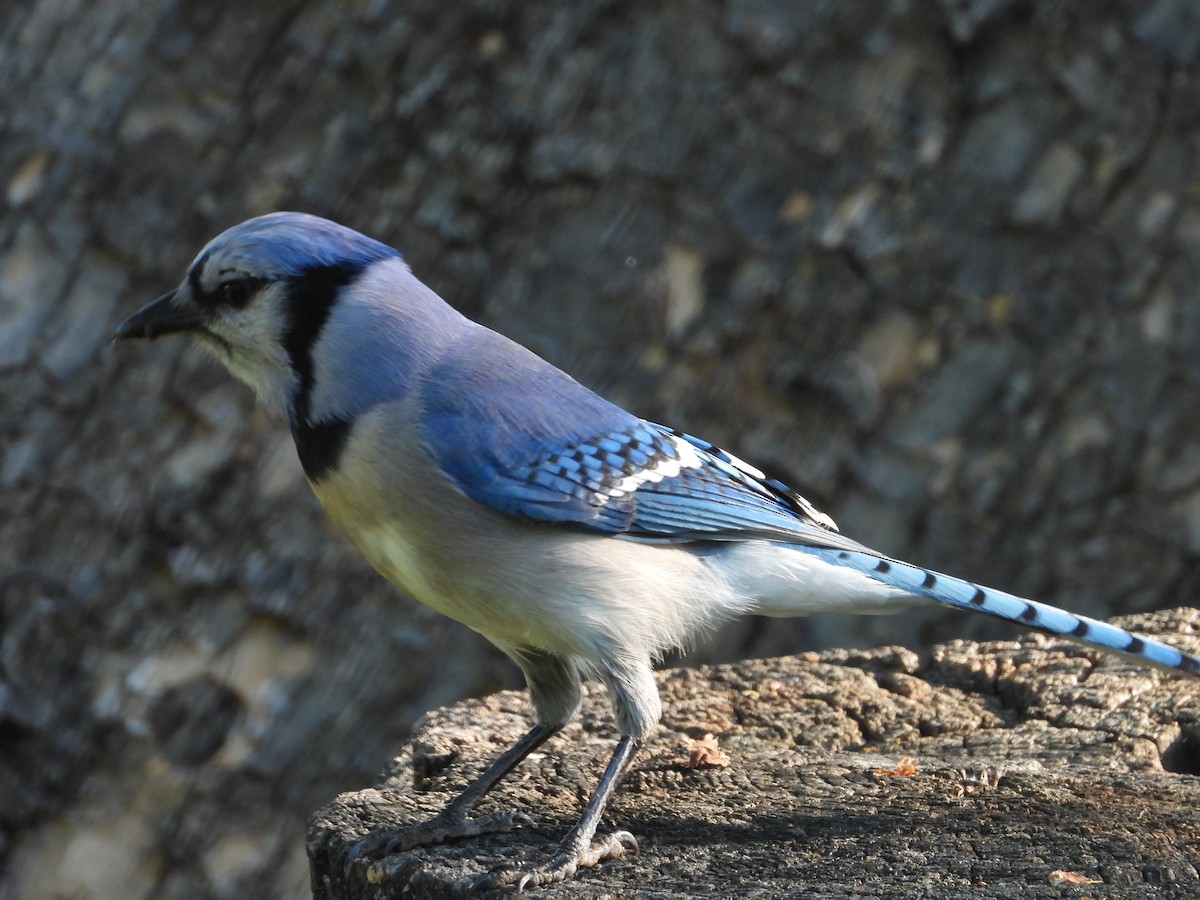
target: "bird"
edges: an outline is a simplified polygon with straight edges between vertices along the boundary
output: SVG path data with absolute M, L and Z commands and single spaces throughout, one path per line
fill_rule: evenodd
M 747 614 L 788 617 L 823 612 L 881 613 L 937 604 L 989 615 L 1188 676 L 1200 676 L 1198 657 L 1108 624 L 890 557 L 842 535 L 832 519 L 780 481 L 712 443 L 636 415 L 608 401 L 526 348 L 460 313 L 416 277 L 398 250 L 338 223 L 301 212 L 275 212 L 236 224 L 203 246 L 179 285 L 118 324 L 113 341 L 188 334 L 288 422 L 305 478 L 333 523 L 381 575 L 411 597 L 481 634 L 515 662 L 524 674 L 534 715 L 531 728 L 428 822 L 369 833 L 347 852 L 347 862 L 516 827 L 530 818 L 511 810 L 471 816 L 478 801 L 568 722 L 580 706 L 582 681 L 596 679 L 607 689 L 619 737 L 608 765 L 574 827 L 545 862 L 487 872 L 477 886 L 520 890 L 566 880 L 581 870 L 636 850 L 636 838 L 622 830 L 596 837 L 603 810 L 624 771 L 661 716 L 661 703 L 652 673 L 653 663 L 725 621 Z

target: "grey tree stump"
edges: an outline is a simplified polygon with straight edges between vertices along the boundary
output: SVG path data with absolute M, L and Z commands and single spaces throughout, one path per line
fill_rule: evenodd
M 647 742 L 610 806 L 605 825 L 633 831 L 641 854 L 603 865 L 537 895 L 546 898 L 683 897 L 1198 897 L 1200 892 L 1200 682 L 1162 675 L 1058 641 L 1031 636 L 1000 643 L 951 642 L 937 647 L 927 662 L 903 648 L 832 652 L 660 673 L 666 712 L 659 734 Z M 427 848 L 344 867 L 345 850 L 369 829 L 427 818 L 529 725 L 524 695 L 508 691 L 434 712 L 426 717 L 375 788 L 344 794 L 313 816 L 307 841 L 316 900 L 466 896 L 472 878 L 495 865 L 544 859 L 573 822 L 610 753 L 614 739 L 604 693 L 591 690 L 579 721 L 528 761 L 481 806 L 481 812 L 509 805 L 534 817 L 536 825 L 504 835 Z M 1122 626 L 1200 648 L 1200 610 L 1178 610 L 1122 618 Z M 706 764 L 696 742 L 715 735 L 728 764 Z

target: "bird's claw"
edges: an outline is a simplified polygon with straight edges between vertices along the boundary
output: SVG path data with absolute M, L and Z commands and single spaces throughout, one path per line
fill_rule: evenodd
M 354 844 L 346 854 L 345 867 L 346 872 L 360 859 L 386 856 L 420 847 L 434 845 L 461 838 L 508 832 L 519 826 L 533 825 L 533 820 L 524 813 L 511 810 L 503 810 L 472 818 L 455 815 L 439 815 L 425 822 L 394 829 L 382 829 L 371 832 Z
M 627 831 L 618 831 L 600 838 L 584 848 L 565 848 L 546 864 L 530 868 L 520 867 L 505 867 L 492 871 L 476 880 L 472 888 L 473 892 L 508 890 L 514 893 L 522 893 L 525 889 L 563 882 L 574 876 L 579 870 L 593 867 L 604 861 L 623 858 L 627 853 L 639 854 L 639 847 L 636 838 Z

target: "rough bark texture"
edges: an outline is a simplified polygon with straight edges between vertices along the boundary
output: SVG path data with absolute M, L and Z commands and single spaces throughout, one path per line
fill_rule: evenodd
M 899 556 L 1098 615 L 1193 603 L 1200 546 L 1200 364 L 1199 17 L 1194 0 L 893 2 L 547 0 L 186 2 L 23 0 L 0 9 L 0 860 L 0 897 L 292 898 L 307 891 L 301 833 L 306 814 L 337 791 L 365 783 L 425 709 L 518 683 L 513 669 L 480 641 L 396 595 L 327 530 L 304 484 L 287 435 L 227 375 L 180 344 L 106 348 L 114 321 L 174 283 L 204 240 L 245 216 L 285 207 L 326 214 L 392 242 L 442 295 L 646 416 L 689 429 L 771 469 L 829 510 L 849 534 Z M 937 637 L 985 634 L 986 624 L 951 615 L 733 625 L 696 658 L 715 660 L 849 643 L 927 646 Z
M 607 812 L 605 827 L 630 829 L 640 841 L 640 855 L 602 865 L 569 883 L 541 890 L 538 898 L 577 898 L 736 896 L 761 898 L 1166 897 L 1200 897 L 1200 685 L 1081 656 L 1074 647 L 1037 640 L 991 645 L 958 642 L 938 647 L 924 666 L 909 650 L 845 651 L 666 672 L 659 679 L 668 709 L 661 732 L 648 741 Z M 368 829 L 426 818 L 528 726 L 522 697 L 514 691 L 463 703 L 427 716 L 377 788 L 344 795 L 314 816 L 308 840 L 316 900 L 467 897 L 472 880 L 493 866 L 548 859 L 578 813 L 614 746 L 604 697 L 596 690 L 589 698 L 581 720 L 519 769 L 480 810 L 515 808 L 533 815 L 537 825 L 508 835 L 413 851 L 345 867 L 346 850 Z M 1196 646 L 1200 640 L 1200 610 L 1130 617 L 1130 625 Z M 717 736 L 728 766 L 696 766 L 688 746 L 706 735 Z

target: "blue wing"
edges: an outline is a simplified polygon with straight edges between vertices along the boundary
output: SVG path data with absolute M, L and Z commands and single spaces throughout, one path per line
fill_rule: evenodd
M 649 541 L 740 540 L 762 538 L 861 549 L 856 543 L 836 534 L 835 524 L 794 491 L 713 445 L 641 419 L 599 397 L 529 351 L 483 328 L 452 351 L 427 381 L 423 396 L 426 437 L 440 465 L 469 497 L 505 513 L 534 521 L 564 523 L 628 538 Z

